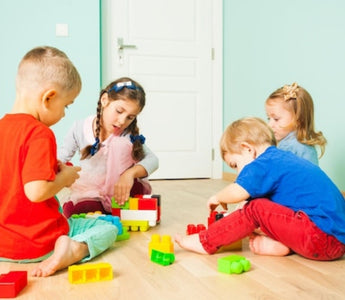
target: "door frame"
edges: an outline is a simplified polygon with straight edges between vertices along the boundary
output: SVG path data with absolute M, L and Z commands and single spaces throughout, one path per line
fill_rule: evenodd
M 218 179 L 223 177 L 223 161 L 220 154 L 219 142 L 223 132 L 223 0 L 212 0 L 212 4 L 213 8 L 212 12 L 213 28 L 212 30 L 213 34 L 213 75 L 213 89 L 212 93 L 213 97 L 213 102 L 212 106 L 213 110 L 212 120 L 213 124 L 213 139 L 212 143 L 214 154 L 214 158 L 212 162 L 212 179 Z

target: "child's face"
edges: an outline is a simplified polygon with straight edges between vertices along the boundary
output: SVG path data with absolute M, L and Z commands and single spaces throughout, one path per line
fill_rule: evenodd
M 133 121 L 140 112 L 141 110 L 139 106 L 137 101 L 128 99 L 126 100 L 109 100 L 107 94 L 104 94 L 104 98 L 102 100 L 103 111 L 102 116 L 102 127 L 105 131 L 107 137 L 111 134 L 120 135 Z
M 78 94 L 76 91 L 65 92 L 57 90 L 55 93 L 49 96 L 46 101 L 46 109 L 40 112 L 39 116 L 39 120 L 43 123 L 49 127 L 55 124 L 65 116 L 65 109 L 74 102 L 74 100 Z
M 295 130 L 295 121 L 291 112 L 284 107 L 282 102 L 272 102 L 274 103 L 266 104 L 265 109 L 266 107 L 266 113 L 268 117 L 268 124 L 272 129 L 274 133 L 275 137 L 278 142 L 283 139 L 291 132 Z
M 227 164 L 228 166 L 237 171 L 239 174 L 244 167 L 244 166 L 250 163 L 254 160 L 253 154 L 246 149 L 245 149 L 240 153 L 234 153 L 226 152 L 224 155 L 224 160 Z

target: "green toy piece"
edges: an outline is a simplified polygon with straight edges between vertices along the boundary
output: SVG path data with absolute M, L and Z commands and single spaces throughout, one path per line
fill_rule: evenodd
M 150 256 L 151 261 L 161 265 L 166 266 L 171 264 L 175 261 L 175 257 L 174 253 L 166 253 L 152 249 L 151 254 L 151 258 Z
M 126 227 L 123 227 L 122 234 L 118 234 L 116 240 L 117 241 L 121 241 L 126 240 L 130 238 L 130 235 Z
M 129 206 L 129 201 L 127 201 L 122 205 L 118 205 L 114 198 L 114 197 L 111 198 L 112 204 L 112 208 L 115 208 L 128 209 L 126 210 L 130 209 Z
M 249 270 L 251 266 L 250 261 L 245 258 L 245 257 L 237 255 L 231 255 L 226 257 L 220 258 L 218 260 L 218 271 L 223 273 L 230 274 L 234 273 L 236 274 L 240 274 Z

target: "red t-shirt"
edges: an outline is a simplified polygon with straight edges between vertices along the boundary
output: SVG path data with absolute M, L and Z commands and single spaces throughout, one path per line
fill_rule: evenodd
M 58 170 L 57 164 L 56 143 L 54 132 L 29 114 L 7 114 L 0 121 L 0 238 L 0 257 L 12 259 L 30 259 L 42 256 L 53 250 L 57 238 L 62 235 L 68 234 L 69 228 L 67 220 L 59 211 L 59 204 L 54 197 L 38 203 L 31 202 L 24 193 L 24 185 L 29 182 L 39 180 L 53 181 Z

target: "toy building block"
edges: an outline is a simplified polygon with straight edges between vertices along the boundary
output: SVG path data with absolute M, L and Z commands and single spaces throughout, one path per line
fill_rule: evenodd
M 165 253 L 173 253 L 174 251 L 174 245 L 169 235 L 164 235 L 160 236 L 159 234 L 154 234 L 151 236 L 151 240 L 149 243 L 149 256 L 151 256 L 152 250 L 156 250 Z
M 121 218 L 120 216 L 121 221 L 126 221 L 143 220 L 148 221 L 150 227 L 151 226 L 156 226 L 157 216 L 157 211 L 155 210 L 121 210 Z
M 175 257 L 174 253 L 166 253 L 153 249 L 152 250 L 151 255 L 150 257 L 151 261 L 161 265 L 166 266 L 171 264 L 175 261 Z
M 129 210 L 137 210 L 139 209 L 138 206 L 139 199 L 137 198 L 129 197 L 129 201 L 128 199 L 129 205 Z
M 154 201 L 156 204 L 154 210 L 157 210 L 157 219 L 156 223 L 159 224 L 161 219 L 161 196 L 157 194 L 154 194 L 150 195 L 135 195 L 135 197 L 148 201 Z M 148 204 L 148 202 L 144 202 L 140 203 L 139 201 L 139 209 L 149 209 L 142 206 L 152 205 L 153 204 Z
M 113 275 L 112 266 L 108 263 L 88 263 L 81 265 L 73 265 L 68 267 L 68 276 L 69 282 L 74 284 L 101 281 L 109 280 L 113 279 Z
M 121 215 L 121 208 L 112 208 L 112 213 L 110 213 L 114 216 L 118 216 L 120 219 Z
M 120 241 L 129 239 L 130 237 L 130 235 L 128 231 L 127 227 L 123 227 L 122 234 L 118 234 L 116 240 L 116 241 Z
M 27 271 L 12 271 L 8 273 L 0 275 L 0 298 L 12 298 L 16 297 L 21 290 L 27 285 Z
M 157 197 L 153 198 L 153 196 L 145 195 L 138 195 L 135 197 L 129 197 L 128 201 L 127 201 L 122 205 L 117 204 L 114 198 L 112 198 L 112 215 L 117 216 L 123 221 L 148 221 L 150 227 L 156 226 L 160 219 L 160 208 L 158 205 L 159 201 Z M 146 231 L 146 229 L 140 231 Z M 139 229 L 135 229 L 134 231 Z
M 116 216 L 108 215 L 101 215 L 103 216 L 99 216 L 98 219 L 106 221 L 111 223 L 118 228 L 118 235 L 121 235 L 123 232 L 123 226 L 121 222 L 120 223 L 120 218 Z
M 210 214 L 209 218 L 208 216 L 208 226 L 209 226 L 213 223 L 228 215 L 230 213 L 224 212 L 213 211 Z
M 218 260 L 218 271 L 223 273 L 230 274 L 234 273 L 239 274 L 247 271 L 250 269 L 251 265 L 250 263 L 245 257 L 237 255 L 231 255 L 226 257 L 220 258 Z
M 113 196 L 112 198 L 112 208 L 128 209 L 129 209 L 129 201 L 127 200 L 123 205 L 119 205 L 115 200 Z
M 188 224 L 187 227 L 186 234 L 189 235 L 197 233 L 206 229 L 205 225 L 201 224 L 193 225 L 195 224 Z
M 138 209 L 141 210 L 157 210 L 158 205 L 157 204 L 157 199 L 153 198 L 142 198 L 138 199 L 137 197 L 138 201 Z
M 123 227 L 130 231 L 139 231 L 143 232 L 148 230 L 149 228 L 149 223 L 148 221 L 136 220 L 121 220 Z
M 226 245 L 221 247 L 221 251 L 229 251 L 242 250 L 242 240 L 238 240 L 238 241 L 231 243 L 230 245 Z

